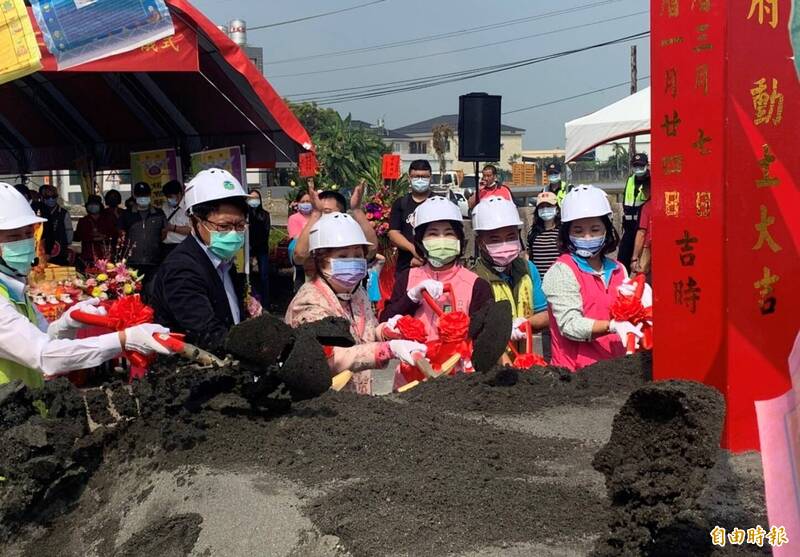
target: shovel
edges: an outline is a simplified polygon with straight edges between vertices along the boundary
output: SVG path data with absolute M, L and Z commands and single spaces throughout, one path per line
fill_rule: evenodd
M 157 334 L 153 337 L 164 346 L 187 360 L 203 365 L 214 365 L 223 366 L 225 362 L 210 353 L 184 341 L 184 335 L 176 333 Z M 70 316 L 77 321 L 85 324 L 117 331 L 127 328 L 120 319 L 77 311 L 73 311 Z M 149 358 L 137 352 L 126 351 L 125 356 L 134 367 L 147 368 L 150 362 Z

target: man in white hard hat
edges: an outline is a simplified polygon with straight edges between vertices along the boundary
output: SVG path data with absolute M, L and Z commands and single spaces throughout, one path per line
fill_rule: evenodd
M 75 370 L 96 366 L 119 355 L 124 350 L 131 350 L 147 355 L 155 352 L 168 355 L 169 351 L 152 337 L 157 333 L 168 333 L 169 329 L 153 324 L 140 325 L 119 332 L 78 340 L 71 340 L 81 325 L 71 317 L 75 310 L 102 315 L 106 311 L 98 306 L 99 300 L 93 299 L 78 303 L 48 326 L 29 300 L 26 290 L 28 274 L 36 254 L 34 234 L 37 227 L 47 220 L 35 215 L 27 200 L 9 184 L 0 183 L 0 384 L 18 380 L 33 388 L 41 387 L 45 378 Z
M 229 329 L 245 318 L 245 282 L 237 273 L 233 261 L 244 244 L 247 225 L 247 193 L 237 179 L 224 169 L 210 169 L 199 172 L 186 186 L 184 204 L 191 219 L 192 233 L 172 251 L 161 265 L 151 286 L 150 304 L 155 308 L 156 320 L 175 331 L 186 334 L 187 341 L 213 351 L 220 348 Z

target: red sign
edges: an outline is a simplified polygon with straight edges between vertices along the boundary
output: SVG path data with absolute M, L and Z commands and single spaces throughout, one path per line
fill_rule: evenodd
M 193 72 L 199 70 L 197 33 L 179 17 L 172 17 L 176 34 L 133 50 L 70 68 L 68 72 Z M 43 71 L 58 71 L 56 60 L 46 47 L 35 18 L 30 16 L 42 56 Z
M 314 152 L 306 152 L 299 155 L 299 175 L 303 178 L 312 177 L 316 176 L 318 169 L 318 163 Z
M 754 10 L 741 9 L 741 4 L 707 0 L 652 0 L 652 175 L 653 179 L 655 320 L 659 325 L 654 368 L 656 379 L 683 378 L 705 382 L 718 388 L 726 396 L 727 408 L 723 446 L 737 451 L 759 448 L 754 401 L 781 396 L 790 386 L 786 361 L 799 325 L 800 292 L 791 279 L 800 275 L 800 227 L 789 228 L 800 213 L 800 134 L 795 133 L 800 120 L 800 87 L 793 62 L 788 27 L 789 9 L 779 12 L 776 26 L 756 12 L 771 3 L 753 2 Z
M 382 178 L 385 180 L 396 180 L 400 178 L 401 172 L 400 165 L 401 159 L 399 154 L 384 154 L 382 158 Z

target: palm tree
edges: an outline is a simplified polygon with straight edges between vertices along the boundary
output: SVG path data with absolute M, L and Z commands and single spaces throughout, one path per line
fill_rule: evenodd
M 432 130 L 433 134 L 433 141 L 432 139 L 433 148 L 438 158 L 441 181 L 443 184 L 446 170 L 446 160 L 445 155 L 447 151 L 449 140 L 453 138 L 454 132 L 452 128 L 445 123 L 435 125 Z

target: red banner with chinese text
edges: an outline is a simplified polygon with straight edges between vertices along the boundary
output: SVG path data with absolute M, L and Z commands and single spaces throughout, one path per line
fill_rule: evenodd
M 175 31 L 173 35 L 133 50 L 70 68 L 68 72 L 190 72 L 199 70 L 198 41 L 196 32 L 179 17 L 173 17 Z M 58 71 L 56 59 L 45 47 L 41 32 L 34 17 L 31 18 L 42 58 L 43 71 Z
M 401 172 L 401 158 L 399 154 L 384 154 L 382 157 L 382 178 L 385 180 L 396 180 L 400 178 Z
M 318 162 L 314 152 L 306 152 L 299 155 L 298 165 L 299 169 L 299 176 L 303 178 L 312 177 L 316 176 L 318 169 Z
M 800 323 L 800 292 L 789 278 L 800 276 L 800 229 L 788 226 L 800 213 L 800 197 L 797 186 L 800 175 L 800 89 L 793 62 L 789 33 L 790 1 L 654 0 L 651 5 L 653 98 L 652 102 L 654 237 L 653 257 L 656 319 L 661 326 L 654 354 L 656 378 L 689 378 L 715 386 L 726 395 L 727 409 L 723 446 L 736 450 L 759 448 L 754 401 L 782 395 L 790 386 L 786 361 Z

